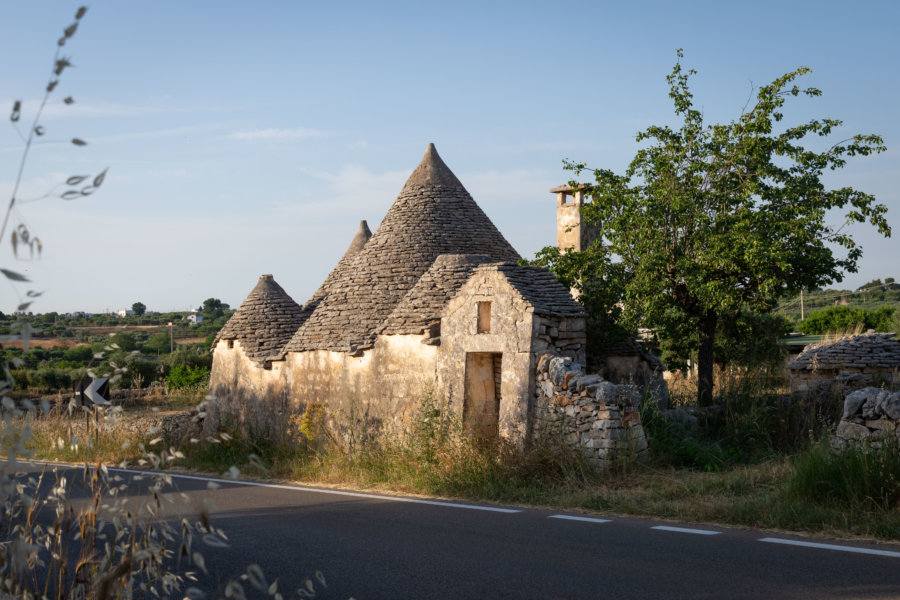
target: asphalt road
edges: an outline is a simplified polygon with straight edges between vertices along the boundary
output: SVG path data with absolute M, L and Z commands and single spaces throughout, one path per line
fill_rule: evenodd
M 437 501 L 278 485 L 217 480 L 220 487 L 209 491 L 206 478 L 175 476 L 179 499 L 169 509 L 172 517 L 190 514 L 208 498 L 214 503 L 213 524 L 225 530 L 233 545 L 229 548 L 203 550 L 211 576 L 199 584 L 215 594 L 226 579 L 240 574 L 251 562 L 261 565 L 270 581 L 278 577 L 281 592 L 298 589 L 308 577 L 313 581 L 316 598 L 481 598 L 535 598 L 736 599 L 741 598 L 900 599 L 900 545 L 843 542 L 747 530 L 525 508 Z M 320 571 L 328 587 L 314 577 Z

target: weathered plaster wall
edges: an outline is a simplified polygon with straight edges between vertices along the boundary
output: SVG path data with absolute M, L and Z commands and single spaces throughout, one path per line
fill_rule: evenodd
M 424 335 L 396 335 L 377 338 L 374 348 L 357 357 L 344 352 L 324 351 L 291 352 L 287 355 L 285 363 L 293 411 L 302 412 L 308 402 L 324 402 L 335 415 L 337 422 L 345 425 L 354 420 L 364 419 L 377 426 L 387 426 L 402 420 L 406 414 L 416 410 L 425 394 L 434 389 L 437 347 L 423 344 Z
M 533 389 L 533 367 L 532 336 L 534 325 L 532 307 L 511 287 L 501 272 L 485 270 L 475 272 L 443 310 L 441 324 L 441 342 L 437 365 L 438 390 L 442 393 L 455 413 L 462 417 L 465 395 L 466 353 L 489 353 L 502 354 L 500 390 L 499 435 L 514 440 L 523 440 L 528 426 L 530 397 Z M 491 302 L 490 332 L 477 334 L 478 302 Z
M 213 398 L 207 402 L 207 416 L 203 424 L 207 432 L 214 432 L 221 426 L 238 428 L 250 434 L 272 436 L 280 440 L 286 432 L 284 428 L 290 408 L 290 393 L 283 371 L 283 363 L 274 362 L 268 370 L 249 358 L 237 340 L 227 341 L 221 340 L 214 349 L 210 383 L 210 394 Z

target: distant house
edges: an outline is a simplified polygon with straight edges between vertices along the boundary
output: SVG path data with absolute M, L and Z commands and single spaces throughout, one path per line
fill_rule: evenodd
M 202 323 L 203 319 L 202 315 L 195 313 L 190 314 L 185 317 L 187 321 L 194 325 Z
M 122 309 L 116 312 L 116 313 L 118 317 L 123 318 L 127 317 L 128 316 L 132 316 L 134 313 L 134 311 L 130 309 Z
M 67 318 L 88 318 L 93 316 L 93 314 L 88 312 L 80 311 L 73 311 L 66 314 Z

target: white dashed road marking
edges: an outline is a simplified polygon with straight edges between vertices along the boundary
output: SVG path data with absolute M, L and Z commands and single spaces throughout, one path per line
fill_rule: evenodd
M 593 518 L 589 517 L 575 516 L 558 514 L 556 515 L 551 515 L 547 518 L 550 518 L 568 520 L 584 522 L 599 523 L 607 523 L 612 521 L 609 519 Z
M 712 535 L 717 535 L 721 533 L 720 531 L 706 530 L 697 529 L 666 526 L 655 526 L 650 529 L 665 531 L 686 533 L 711 536 Z
M 854 553 L 900 558 L 900 552 L 874 549 L 837 545 L 776 538 L 762 538 L 757 541 L 763 542 L 790 545 L 820 549 L 824 549 Z

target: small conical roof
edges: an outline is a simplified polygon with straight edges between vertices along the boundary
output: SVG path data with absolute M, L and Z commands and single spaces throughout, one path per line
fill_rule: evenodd
M 238 340 L 245 353 L 253 360 L 261 363 L 278 355 L 282 348 L 291 338 L 302 323 L 305 317 L 301 308 L 283 289 L 274 279 L 270 273 L 260 276 L 257 284 L 216 336 L 214 345 L 221 340 Z
M 379 329 L 397 305 L 441 254 L 486 255 L 491 262 L 519 260 L 519 255 L 505 239 L 442 160 L 430 143 L 421 162 L 415 169 L 372 237 L 328 289 L 326 295 L 286 347 L 286 351 L 324 350 L 345 351 L 371 347 Z
M 359 227 L 347 250 L 341 259 L 313 295 L 306 303 L 303 308 L 307 316 L 316 308 L 321 299 L 325 297 L 334 283 L 344 277 L 346 269 L 348 269 L 355 255 L 361 251 L 372 235 L 366 220 L 361 220 Z

